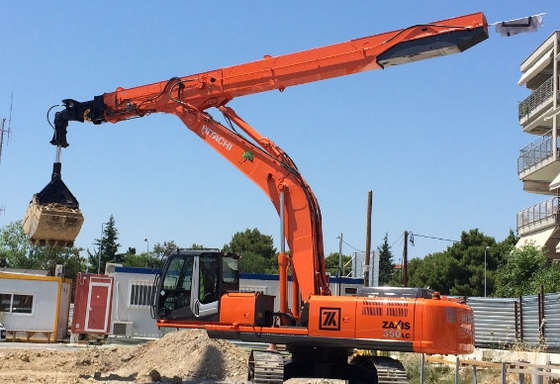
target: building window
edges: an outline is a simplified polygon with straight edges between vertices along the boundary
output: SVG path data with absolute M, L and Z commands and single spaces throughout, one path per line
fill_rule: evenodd
M 3 312 L 11 312 L 11 305 L 12 295 L 10 294 L 1 293 L 0 296 L 0 311 Z
M 33 306 L 33 295 L 18 294 L 0 293 L 0 311 L 10 313 L 20 313 L 31 314 Z
M 344 290 L 344 295 L 356 295 L 357 293 L 357 288 L 353 287 L 345 287 Z
M 129 305 L 132 307 L 145 307 L 151 305 L 153 290 L 154 288 L 150 282 L 132 282 L 131 285 L 130 296 L 130 300 Z
M 251 286 L 248 285 L 240 287 L 239 291 L 242 292 L 256 292 L 264 294 L 267 294 L 267 286 Z

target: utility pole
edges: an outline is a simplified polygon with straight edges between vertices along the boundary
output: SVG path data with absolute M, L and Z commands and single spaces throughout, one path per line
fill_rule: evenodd
M 339 239 L 339 263 L 338 267 L 339 271 L 339 276 L 342 276 L 342 249 L 343 239 L 343 235 L 341 232 Z
M 363 283 L 364 286 L 369 286 L 369 271 L 370 261 L 371 239 L 371 224 L 372 202 L 372 193 L 371 189 L 368 193 L 367 213 L 366 232 L 366 250 L 363 275 L 364 282 Z
M 403 272 L 403 286 L 407 288 L 408 281 L 407 268 L 408 260 L 407 262 L 408 256 L 408 232 L 404 230 L 404 235 L 403 256 L 403 264 L 402 268 Z

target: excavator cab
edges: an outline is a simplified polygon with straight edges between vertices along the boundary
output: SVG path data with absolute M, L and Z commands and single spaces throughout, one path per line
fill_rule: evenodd
M 152 316 L 159 320 L 175 321 L 179 320 L 186 321 L 218 321 L 219 315 L 219 300 L 223 293 L 239 291 L 239 284 L 238 255 L 213 249 L 207 250 L 199 250 L 181 249 L 167 258 L 161 274 L 157 276 L 154 285 L 154 295 L 152 311 Z
M 50 183 L 46 186 L 38 193 L 34 195 L 22 220 L 24 232 L 31 243 L 39 245 L 45 245 L 67 247 L 72 247 L 75 239 L 79 233 L 84 220 L 83 216 L 79 208 L 79 203 L 61 179 L 61 162 L 55 162 L 53 166 L 53 171 Z

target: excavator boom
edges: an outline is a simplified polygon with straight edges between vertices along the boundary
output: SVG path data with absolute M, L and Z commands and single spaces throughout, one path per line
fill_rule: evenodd
M 93 122 L 107 121 L 114 122 L 155 112 L 168 112 L 174 108 L 177 101 L 187 104 L 199 110 L 221 106 L 236 97 L 273 90 L 283 91 L 287 87 L 386 67 L 464 51 L 484 40 L 488 37 L 487 22 L 482 12 L 415 26 L 403 29 L 294 53 L 277 56 L 266 55 L 260 60 L 182 77 L 170 87 L 167 81 L 127 89 L 119 88 L 113 92 L 104 95 L 103 102 L 107 107 L 105 116 L 90 116 Z M 162 93 L 168 93 L 170 97 L 161 97 Z
M 55 133 L 51 143 L 61 148 L 67 147 L 66 132 L 69 121 L 88 121 L 98 124 L 105 122 L 116 122 L 157 112 L 179 114 L 177 107 L 182 106 L 191 111 L 202 111 L 211 107 L 222 107 L 235 97 L 277 89 L 281 91 L 290 86 L 351 74 L 463 51 L 488 38 L 487 23 L 482 12 L 411 27 L 322 47 L 273 57 L 268 55 L 260 60 L 127 89 L 117 88 L 114 92 L 102 94 L 87 102 L 79 102 L 71 99 L 63 100 L 66 108 L 55 116 Z M 31 241 L 42 244 L 53 244 L 49 236 L 57 237 L 56 243 L 71 245 L 78 233 L 63 224 L 65 220 L 42 220 L 40 214 L 32 213 L 45 211 L 46 205 L 33 199 L 26 217 L 31 224 L 25 228 L 44 228 L 40 232 L 26 231 Z M 318 278 L 323 281 L 321 246 L 315 245 L 313 250 L 314 270 L 307 272 L 312 275 L 311 279 L 303 279 L 302 284 L 314 288 L 304 289 L 304 296 L 329 291 L 324 283 L 305 283 Z M 57 212 L 62 218 L 70 210 L 77 211 L 59 198 Z M 316 233 L 315 242 L 321 242 L 320 221 L 311 228 L 304 228 Z M 293 255 L 293 247 L 289 238 L 299 238 L 299 234 L 292 236 L 288 233 L 288 244 Z M 268 145 L 262 137 L 260 144 Z M 296 226 L 291 226 L 287 231 L 293 231 Z

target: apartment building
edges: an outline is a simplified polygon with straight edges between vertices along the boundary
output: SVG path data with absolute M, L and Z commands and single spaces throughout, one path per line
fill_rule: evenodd
M 556 31 L 548 38 L 522 62 L 520 67 L 522 74 L 518 84 L 527 88 L 531 93 L 526 99 L 519 103 L 518 116 L 523 132 L 533 135 L 533 140 L 521 149 L 517 164 L 517 171 L 525 191 L 542 195 L 544 200 L 533 206 L 524 209 L 517 214 L 517 232 L 520 237 L 517 247 L 527 244 L 543 247 L 550 259 L 560 259 L 560 155 L 559 151 L 560 109 L 559 103 L 560 39 L 560 31 Z

